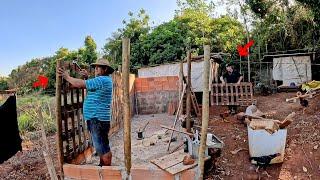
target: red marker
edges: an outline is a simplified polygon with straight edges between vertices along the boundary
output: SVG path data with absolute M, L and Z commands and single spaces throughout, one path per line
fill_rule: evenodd
M 237 48 L 237 49 L 239 53 L 240 56 L 243 57 L 248 56 L 249 52 L 249 48 L 254 44 L 254 41 L 252 40 L 250 41 L 245 45 L 242 47 L 240 44 Z
M 47 87 L 48 83 L 48 78 L 44 76 L 40 75 L 38 77 L 38 81 L 34 83 L 33 84 L 34 89 L 35 88 L 40 86 L 44 89 Z

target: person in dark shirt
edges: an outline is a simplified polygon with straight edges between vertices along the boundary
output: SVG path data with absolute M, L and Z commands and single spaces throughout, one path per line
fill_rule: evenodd
M 240 84 L 243 78 L 243 76 L 236 70 L 234 70 L 234 67 L 232 65 L 228 64 L 226 66 L 226 73 L 221 76 L 220 79 L 223 84 L 228 83 L 235 83 Z
M 238 71 L 234 70 L 234 67 L 232 65 L 228 64 L 226 66 L 226 73 L 221 76 L 220 79 L 223 84 L 230 83 L 235 83 L 240 84 L 243 78 L 243 77 Z M 228 107 L 231 114 L 236 114 L 237 106 L 233 105 L 229 105 Z

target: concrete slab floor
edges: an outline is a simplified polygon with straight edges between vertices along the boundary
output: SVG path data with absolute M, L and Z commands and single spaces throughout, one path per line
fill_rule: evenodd
M 131 137 L 132 165 L 144 166 L 153 169 L 158 169 L 158 167 L 149 162 L 153 159 L 161 157 L 169 153 L 167 149 L 168 142 L 170 138 L 171 131 L 167 131 L 166 129 L 160 127 L 160 125 L 163 125 L 171 127 L 173 124 L 175 116 L 171 116 L 167 114 L 154 114 L 150 115 L 137 115 L 132 118 L 131 129 Z M 109 136 L 110 142 L 111 150 L 113 154 L 112 163 L 113 166 L 124 166 L 124 158 L 123 135 L 123 129 L 121 129 L 110 137 Z M 170 150 L 172 150 L 183 142 L 183 138 L 182 134 L 175 132 L 173 137 L 176 137 L 177 141 L 171 143 Z M 144 126 L 148 122 L 149 122 L 143 134 L 145 138 L 142 140 L 138 140 L 137 131 Z M 87 164 L 99 165 L 99 156 L 94 156 Z M 176 129 L 181 130 L 181 126 L 179 121 L 177 121 Z M 149 145 L 153 143 L 155 145 Z M 184 147 L 182 146 L 180 149 Z

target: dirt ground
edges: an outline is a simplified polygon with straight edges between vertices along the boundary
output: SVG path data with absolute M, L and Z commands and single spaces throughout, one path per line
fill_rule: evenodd
M 219 111 L 228 110 L 224 107 L 216 107 L 211 109 L 211 113 L 209 125 L 213 130 L 214 133 L 224 141 L 225 147 L 223 148 L 221 157 L 217 161 L 218 169 L 214 172 L 210 172 L 206 179 L 228 179 L 233 180 L 246 179 L 274 179 L 289 180 L 296 179 L 300 180 L 309 179 L 320 179 L 320 127 L 319 129 L 320 121 L 320 98 L 319 96 L 309 101 L 309 106 L 305 112 L 305 114 L 302 113 L 302 108 L 299 103 L 286 103 L 284 99 L 292 97 L 296 94 L 294 93 L 279 93 L 271 96 L 261 96 L 257 97 L 257 107 L 262 111 L 266 113 L 268 117 L 275 119 L 283 120 L 286 116 L 292 112 L 296 112 L 297 114 L 293 123 L 288 127 L 287 142 L 284 162 L 281 164 L 272 165 L 266 169 L 267 173 L 272 177 L 268 177 L 261 169 L 258 174 L 255 172 L 256 166 L 251 164 L 249 160 L 249 152 L 245 150 L 241 151 L 234 155 L 230 152 L 239 148 L 243 148 L 248 149 L 247 128 L 234 117 L 228 117 L 229 123 L 223 122 L 219 116 Z M 306 172 L 303 171 L 304 167 Z
M 245 126 L 231 116 L 227 118 L 230 122 L 223 122 L 219 116 L 220 112 L 226 110 L 226 107 L 215 107 L 211 108 L 211 116 L 209 126 L 213 129 L 214 133 L 224 141 L 225 145 L 222 151 L 221 157 L 218 158 L 216 163 L 217 169 L 208 173 L 206 179 L 221 179 L 232 180 L 247 179 L 283 179 L 287 180 L 296 179 L 300 180 L 309 179 L 320 179 L 320 123 L 320 96 L 309 101 L 309 106 L 304 115 L 302 109 L 299 103 L 286 103 L 284 99 L 294 96 L 294 93 L 281 93 L 268 96 L 261 96 L 257 97 L 257 105 L 260 110 L 266 113 L 270 117 L 281 120 L 293 111 L 297 113 L 295 121 L 288 128 L 287 144 L 285 153 L 285 161 L 281 164 L 272 165 L 265 170 L 273 177 L 267 177 L 262 169 L 258 174 L 255 172 L 256 166 L 250 164 L 248 151 L 241 151 L 234 156 L 230 151 L 240 148 L 244 148 L 248 149 L 247 130 Z M 39 140 L 24 140 L 23 145 L 23 153 L 19 152 L 12 158 L 0 165 L 0 179 L 49 179 L 49 175 L 43 157 Z M 55 136 L 48 136 L 52 156 L 56 157 L 56 151 Z M 154 119 L 162 120 L 156 114 Z M 150 132 L 146 132 L 146 136 L 150 136 Z M 136 137 L 135 133 L 132 138 Z M 55 158 L 55 164 L 57 163 Z M 145 116 L 150 117 L 151 115 Z

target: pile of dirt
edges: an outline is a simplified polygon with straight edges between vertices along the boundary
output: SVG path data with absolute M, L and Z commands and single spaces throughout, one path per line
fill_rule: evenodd
M 264 112 L 271 118 L 282 120 L 293 111 L 297 113 L 293 123 L 288 128 L 287 143 L 285 153 L 285 159 L 283 163 L 271 165 L 266 169 L 266 174 L 263 169 L 256 173 L 256 166 L 250 163 L 249 158 L 247 132 L 246 126 L 242 124 L 233 116 L 227 118 L 229 123 L 223 122 L 219 117 L 219 113 L 225 111 L 227 107 L 213 107 L 211 110 L 211 118 L 209 125 L 213 130 L 214 133 L 224 141 L 225 145 L 222 151 L 222 155 L 218 159 L 216 164 L 217 169 L 208 173 L 206 179 L 260 179 L 315 179 L 320 176 L 320 138 L 319 134 L 320 116 L 320 97 L 309 100 L 309 106 L 303 115 L 302 108 L 299 103 L 286 103 L 285 99 L 295 96 L 295 93 L 281 93 L 268 96 L 264 96 L 256 97 L 258 102 L 257 107 Z M 234 154 L 240 148 L 244 149 Z

